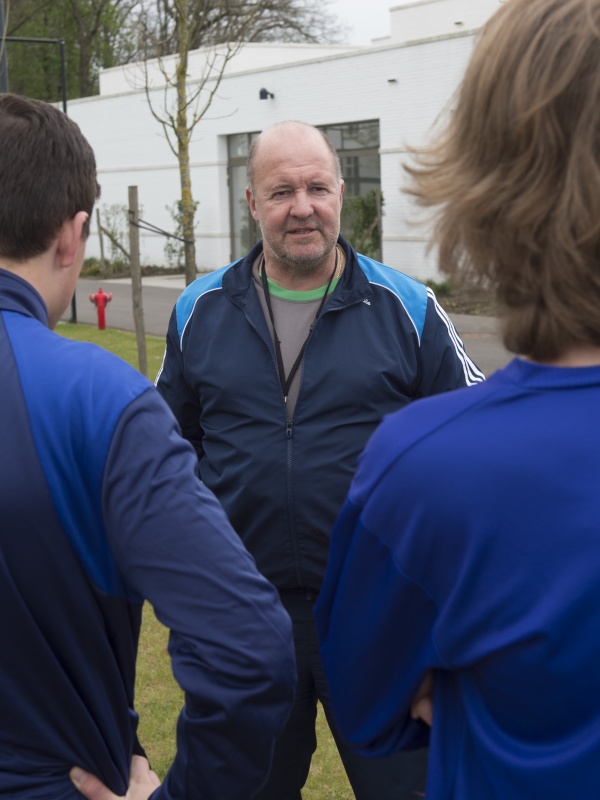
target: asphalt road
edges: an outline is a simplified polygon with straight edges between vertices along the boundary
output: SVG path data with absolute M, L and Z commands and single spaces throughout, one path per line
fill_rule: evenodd
M 474 315 L 450 314 L 469 355 L 486 375 L 506 365 L 511 358 L 511 354 L 503 347 L 499 335 L 499 322 L 494 318 Z M 76 292 L 76 313 L 78 322 L 97 325 L 97 314 L 95 306 L 89 301 L 89 294 L 97 291 L 100 287 L 114 296 L 106 309 L 106 327 L 127 330 L 134 330 L 130 280 L 126 279 L 110 280 L 99 280 L 79 279 Z M 172 308 L 185 285 L 183 276 L 158 276 L 143 278 L 143 300 L 145 333 L 163 337 L 166 333 Z M 62 318 L 71 319 L 71 307 Z
M 89 294 L 97 292 L 100 287 L 107 293 L 112 293 L 112 299 L 106 307 L 106 327 L 134 331 L 133 311 L 130 280 L 126 279 L 102 280 L 94 280 L 79 278 L 76 290 L 76 322 L 97 325 L 97 313 L 95 305 L 89 300 Z M 185 285 L 183 276 L 164 277 L 158 278 L 143 278 L 142 301 L 144 312 L 145 333 L 162 337 L 166 335 L 170 315 L 176 301 Z M 71 319 L 71 307 L 63 314 L 63 319 Z

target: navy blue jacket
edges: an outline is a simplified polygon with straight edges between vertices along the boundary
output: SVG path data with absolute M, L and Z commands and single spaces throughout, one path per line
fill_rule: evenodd
M 156 386 L 172 408 L 186 438 L 195 446 L 201 477 L 223 503 L 231 521 L 263 572 L 278 588 L 320 588 L 327 561 L 330 531 L 356 468 L 358 456 L 381 418 L 416 399 L 475 383 L 484 378 L 467 356 L 453 325 L 425 286 L 395 270 L 359 255 L 341 238 L 347 261 L 342 277 L 327 302 L 306 346 L 294 419 L 288 422 L 271 338 L 250 270 L 262 247 L 260 243 L 243 259 L 193 282 L 182 294 L 171 317 L 163 366 Z
M 268 771 L 273 737 L 286 719 L 295 679 L 289 620 L 271 586 L 259 574 L 214 496 L 197 480 L 195 451 L 180 436 L 172 414 L 149 382 L 129 366 L 100 348 L 69 341 L 47 329 L 47 310 L 36 290 L 13 274 L 0 269 L 0 609 L 0 797 L 63 800 L 80 796 L 69 781 L 69 769 L 76 764 L 99 776 L 118 796 L 126 793 L 138 718 L 133 708 L 136 653 L 143 599 L 148 598 L 161 622 L 171 629 L 169 645 L 174 675 L 187 696 L 178 726 L 178 748 L 175 762 L 154 798 L 201 798 L 249 800 Z

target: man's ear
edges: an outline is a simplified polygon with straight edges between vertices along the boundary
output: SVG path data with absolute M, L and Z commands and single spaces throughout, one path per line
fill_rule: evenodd
M 246 198 L 252 215 L 254 220 L 258 222 L 258 214 L 256 208 L 256 203 L 253 195 L 250 189 L 246 187 Z
M 80 211 L 71 219 L 66 220 L 59 231 L 57 253 L 59 257 L 61 266 L 69 267 L 75 262 L 77 256 L 78 250 L 83 234 L 83 228 L 89 217 L 88 212 Z

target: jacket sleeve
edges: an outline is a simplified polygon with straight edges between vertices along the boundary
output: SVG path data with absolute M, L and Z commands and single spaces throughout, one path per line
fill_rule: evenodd
M 103 502 L 106 529 L 119 571 L 130 590 L 151 603 L 159 620 L 170 629 L 169 648 L 174 676 L 186 695 L 177 728 L 177 754 L 164 782 L 152 797 L 162 800 L 183 800 L 194 796 L 206 800 L 249 800 L 265 780 L 271 761 L 273 742 L 288 715 L 295 682 L 295 666 L 290 621 L 270 583 L 259 574 L 253 561 L 229 523 L 217 499 L 195 476 L 196 458 L 192 448 L 180 436 L 174 418 L 154 389 L 150 388 L 124 410 L 113 437 L 105 470 Z
M 203 438 L 203 431 L 200 425 L 200 406 L 198 397 L 189 384 L 185 375 L 183 354 L 177 324 L 176 311 L 174 307 L 170 320 L 166 340 L 166 347 L 163 361 L 156 380 L 156 387 L 171 409 L 181 429 L 183 437 L 192 444 L 200 461 L 203 454 L 202 442 Z
M 410 717 L 411 701 L 432 663 L 432 646 L 425 620 L 431 620 L 434 610 L 427 595 L 398 571 L 387 546 L 362 524 L 360 509 L 347 499 L 334 528 L 326 576 L 315 610 L 323 665 L 328 680 L 333 711 L 342 737 L 355 750 L 366 757 L 385 757 L 402 750 L 427 746 L 429 737 L 428 726 Z
M 484 380 L 484 375 L 466 353 L 464 345 L 448 315 L 439 304 L 433 292 L 428 288 L 427 308 L 420 346 L 421 362 L 421 370 L 417 397 L 424 397 L 476 384 Z
M 388 416 L 374 434 L 363 453 L 347 498 L 332 532 L 330 553 L 325 578 L 315 610 L 323 664 L 328 679 L 333 709 L 341 734 L 351 747 L 366 756 L 385 757 L 398 751 L 426 745 L 430 728 L 410 716 L 411 703 L 427 671 L 447 668 L 435 640 L 439 617 L 439 605 L 429 586 L 420 581 L 422 575 L 428 576 L 432 551 L 421 541 L 419 515 L 413 512 L 413 503 L 401 502 L 402 492 L 399 488 L 406 484 L 404 461 L 399 455 L 401 448 L 411 449 L 412 433 L 404 440 L 398 440 L 399 420 L 421 404 Z

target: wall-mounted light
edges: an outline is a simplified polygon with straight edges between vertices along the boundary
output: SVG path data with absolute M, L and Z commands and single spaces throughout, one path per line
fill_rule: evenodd
M 261 88 L 259 92 L 259 96 L 260 100 L 265 100 L 270 98 L 272 99 L 276 96 L 265 88 Z
M 395 78 L 389 78 L 391 79 L 387 79 L 387 82 L 391 84 L 393 84 L 397 83 L 397 79 Z

